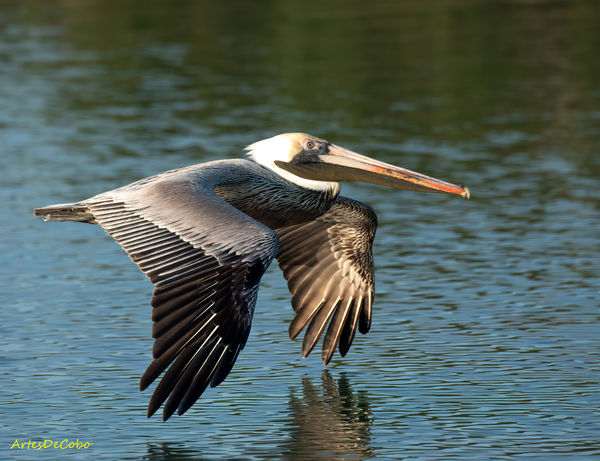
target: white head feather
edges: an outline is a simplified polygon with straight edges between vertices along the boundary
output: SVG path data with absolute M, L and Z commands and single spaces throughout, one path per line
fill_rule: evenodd
M 290 162 L 295 155 L 302 151 L 301 143 L 303 139 L 315 137 L 302 133 L 285 133 L 250 144 L 245 148 L 249 157 L 257 163 L 267 168 L 288 181 L 305 188 L 313 190 L 339 192 L 339 183 L 335 182 L 320 181 L 305 179 L 279 167 L 275 163 L 276 160 L 286 162 Z

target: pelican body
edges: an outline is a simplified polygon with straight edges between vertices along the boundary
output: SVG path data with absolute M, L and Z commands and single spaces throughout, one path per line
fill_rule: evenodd
M 76 203 L 55 205 L 35 209 L 34 213 L 50 221 L 77 221 L 100 225 L 128 254 L 155 286 L 152 301 L 153 360 L 141 378 L 140 389 L 144 389 L 163 374 L 149 402 L 148 418 L 163 405 L 163 420 L 167 420 L 176 410 L 180 415 L 187 411 L 206 389 L 220 384 L 229 373 L 248 338 L 260 281 L 267 267 L 276 258 L 288 283 L 295 315 L 288 331 L 292 340 L 306 327 L 301 353 L 307 357 L 327 326 L 322 348 L 322 360 L 327 365 L 337 347 L 342 357 L 346 355 L 357 330 L 364 334 L 370 329 L 374 287 L 372 244 L 377 224 L 376 215 L 369 206 L 339 195 L 339 181 L 361 181 L 402 189 L 455 194 L 469 198 L 469 189 L 362 156 L 309 134 L 287 133 L 257 142 L 247 147 L 249 159 L 220 160 L 169 171 Z

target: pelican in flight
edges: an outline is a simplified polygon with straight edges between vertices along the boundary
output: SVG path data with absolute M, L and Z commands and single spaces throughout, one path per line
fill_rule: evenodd
M 148 418 L 163 405 L 163 421 L 177 411 L 179 416 L 189 409 L 207 388 L 217 386 L 226 378 L 248 338 L 261 277 L 275 257 L 288 284 L 295 316 L 288 330 L 292 340 L 306 327 L 301 353 L 306 358 L 325 329 L 321 358 L 326 365 L 337 347 L 342 357 L 348 352 L 357 330 L 364 334 L 370 330 L 374 287 L 372 244 L 377 224 L 376 214 L 368 205 L 339 195 L 339 181 L 359 181 L 402 189 L 453 194 L 469 198 L 469 189 L 369 158 L 308 134 L 288 132 L 247 146 L 249 159 L 219 160 L 168 171 L 75 203 L 54 205 L 36 209 L 34 213 L 50 221 L 76 221 L 100 225 L 127 253 L 154 285 L 152 312 L 153 360 L 141 378 L 139 390 L 144 390 L 165 371 L 149 402 Z

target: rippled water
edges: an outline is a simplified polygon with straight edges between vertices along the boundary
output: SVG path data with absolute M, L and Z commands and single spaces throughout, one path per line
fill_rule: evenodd
M 14 441 L 80 439 L 94 444 L 71 455 L 97 459 L 594 459 L 600 455 L 600 153 L 600 15 L 595 1 L 401 2 L 376 3 L 268 2 L 258 7 L 245 2 L 89 2 L 0 2 L 0 160 L 2 164 L 0 222 L 0 351 L 1 445 L 3 456 L 56 459 L 66 453 L 55 448 L 26 453 L 10 449 Z M 226 382 L 207 392 L 188 414 L 167 421 L 144 418 L 150 391 L 138 393 L 138 380 L 151 358 L 149 303 L 152 286 L 99 227 L 70 223 L 44 223 L 32 216 L 34 206 L 78 200 L 164 170 L 211 159 L 240 156 L 244 145 L 277 132 L 304 130 L 366 154 L 471 187 L 471 201 L 353 184 L 344 185 L 342 193 L 373 205 L 381 221 L 375 243 L 377 291 L 372 331 L 356 339 L 346 359 L 336 356 L 324 371 L 318 353 L 301 360 L 299 341 L 289 342 L 290 298 L 276 264 L 264 277 L 250 340 Z

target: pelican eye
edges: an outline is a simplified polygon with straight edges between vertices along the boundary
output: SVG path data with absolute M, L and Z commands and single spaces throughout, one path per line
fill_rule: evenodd
M 305 139 L 304 144 L 305 149 L 311 150 L 315 148 L 315 143 L 311 140 L 306 140 Z

